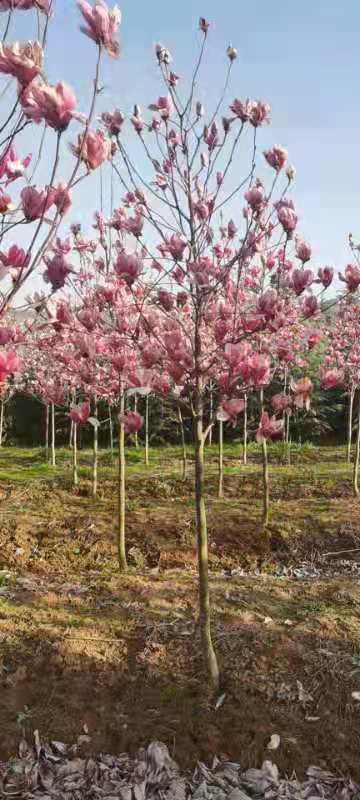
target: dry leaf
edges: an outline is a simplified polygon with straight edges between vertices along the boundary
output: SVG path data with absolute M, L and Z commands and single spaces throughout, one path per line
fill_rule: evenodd
M 268 751 L 269 750 L 275 750 L 279 748 L 281 740 L 279 735 L 275 733 L 276 734 L 272 734 L 269 742 L 267 746 Z

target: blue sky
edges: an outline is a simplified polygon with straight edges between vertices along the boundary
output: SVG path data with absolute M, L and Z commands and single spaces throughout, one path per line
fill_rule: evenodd
M 123 16 L 121 28 L 122 57 L 117 61 L 106 60 L 103 72 L 104 91 L 101 97 L 101 108 L 117 106 L 128 113 L 135 101 L 145 107 L 160 94 L 159 76 L 153 53 L 154 44 L 158 41 L 169 47 L 174 57 L 173 69 L 186 80 L 200 41 L 197 25 L 200 14 L 212 21 L 214 26 L 209 35 L 207 60 L 202 75 L 200 96 L 207 108 L 213 108 L 223 81 L 226 64 L 225 50 L 230 41 L 238 49 L 239 57 L 235 65 L 228 100 L 250 96 L 266 100 L 272 106 L 272 125 L 261 133 L 260 149 L 275 143 L 286 147 L 297 172 L 294 195 L 300 218 L 300 230 L 312 243 L 317 264 L 332 264 L 341 269 L 350 258 L 346 242 L 349 231 L 360 238 L 359 141 L 360 119 L 359 78 L 360 70 L 360 6 L 358 0 L 304 0 L 300 3 L 279 0 L 275 3 L 259 0 L 244 4 L 238 0 L 224 0 L 222 4 L 211 0 L 185 0 L 170 3 L 163 0 L 124 0 L 120 5 Z M 63 79 L 75 88 L 80 110 L 86 110 L 89 99 L 89 84 L 94 69 L 95 45 L 78 31 L 79 15 L 74 0 L 56 0 L 56 13 L 51 25 L 46 68 L 51 82 Z M 74 204 L 75 215 L 85 219 L 95 206 L 97 175 L 79 191 Z M 20 12 L 8 38 L 34 38 L 35 20 L 31 12 Z M 75 129 L 68 128 L 66 139 L 74 139 Z M 46 179 L 46 172 L 41 171 L 37 180 Z M 245 174 L 239 162 L 240 174 Z

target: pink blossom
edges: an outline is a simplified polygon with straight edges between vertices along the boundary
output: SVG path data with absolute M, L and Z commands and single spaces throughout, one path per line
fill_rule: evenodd
M 305 296 L 302 302 L 301 307 L 304 317 L 307 319 L 314 315 L 318 309 L 318 302 L 315 296 L 310 294 Z
M 102 113 L 101 119 L 106 129 L 110 136 L 117 136 L 120 132 L 125 119 L 121 112 L 119 110 L 115 110 L 113 113 L 107 112 Z
M 20 101 L 25 116 L 37 123 L 44 121 L 52 128 L 60 132 L 66 130 L 73 116 L 76 106 L 76 98 L 72 89 L 63 82 L 59 82 L 56 86 L 51 86 L 44 83 L 38 83 L 33 81 L 20 93 Z
M 288 156 L 287 150 L 277 144 L 270 149 L 264 152 L 264 155 L 267 162 L 276 172 L 280 172 L 283 167 L 285 166 Z
M 257 306 L 259 314 L 264 315 L 267 320 L 272 319 L 275 315 L 277 307 L 278 301 L 278 295 L 276 290 L 268 288 L 259 298 Z
M 120 50 L 119 43 L 114 39 L 121 21 L 121 13 L 116 5 L 111 11 L 103 0 L 95 0 L 93 7 L 85 0 L 80 0 L 78 6 L 87 25 L 80 26 L 81 31 L 99 45 L 104 47 L 110 56 L 117 57 Z
M 4 153 L 0 158 L 0 178 L 6 176 L 8 179 L 7 183 L 13 182 L 24 175 L 26 169 L 30 164 L 32 157 L 30 154 L 24 159 L 19 159 L 13 145 L 12 145 L 6 149 Z
M 319 269 L 318 272 L 318 278 L 320 283 L 322 283 L 322 284 L 325 289 L 329 287 L 331 284 L 333 279 L 334 273 L 334 269 L 328 266 Z
M 132 411 L 128 411 L 123 415 L 119 417 L 120 421 L 123 423 L 126 434 L 133 434 L 138 432 L 141 428 L 143 424 L 143 419 L 141 415 L 136 412 Z
M 352 264 L 348 264 L 345 270 L 345 274 L 339 273 L 340 280 L 346 283 L 348 289 L 350 293 L 356 291 L 360 284 L 360 268 L 356 265 Z
M 144 219 L 142 213 L 136 210 L 135 216 L 126 220 L 125 224 L 125 228 L 127 232 L 133 234 L 137 239 L 141 236 L 143 228 L 144 223 Z
M 43 50 L 41 46 L 38 42 L 31 42 L 29 41 L 24 43 L 16 42 L 10 45 L 4 44 L 0 44 L 0 73 L 11 75 L 16 78 L 21 85 L 25 86 L 40 74 L 43 66 Z
M 173 110 L 173 103 L 171 98 L 168 94 L 168 96 L 160 96 L 156 103 L 150 105 L 149 108 L 154 111 L 158 111 L 163 119 L 168 120 Z
M 173 308 L 174 304 L 174 298 L 172 294 L 166 290 L 164 289 L 160 289 L 158 293 L 158 300 L 160 304 L 164 309 L 164 310 L 168 312 Z
M 6 214 L 10 211 L 14 210 L 15 206 L 10 195 L 6 194 L 0 187 L 0 214 L 6 215 L 4 214 Z
M 111 158 L 112 151 L 111 148 L 111 140 L 101 131 L 90 130 L 85 134 L 80 134 L 76 145 L 72 144 L 70 146 L 73 153 L 81 159 L 86 165 L 88 169 L 93 170 L 99 167 L 105 161 Z
M 311 259 L 312 252 L 310 244 L 303 240 L 297 238 L 295 248 L 297 257 L 304 263 Z
M 291 407 L 291 398 L 287 395 L 279 393 L 275 395 L 271 398 L 271 404 L 274 411 L 278 413 L 283 412 L 287 410 Z
M 130 286 L 137 280 L 143 269 L 143 265 L 141 257 L 136 253 L 126 253 L 125 251 L 121 251 L 118 256 L 117 260 L 114 265 L 115 272 L 120 277 L 124 279 L 126 283 Z
M 321 371 L 321 384 L 322 388 L 327 389 L 331 389 L 336 387 L 343 382 L 344 378 L 344 374 L 342 370 L 337 369 L 333 368 L 334 369 L 326 370 L 326 369 Z
M 267 355 L 255 354 L 248 357 L 243 363 L 240 368 L 240 373 L 245 383 L 249 383 L 255 387 L 253 388 L 260 388 L 268 383 L 270 379 L 270 361 Z
M 0 12 L 10 11 L 14 9 L 21 10 L 37 9 L 47 15 L 49 14 L 52 4 L 51 0 L 0 0 Z
M 74 272 L 73 268 L 68 263 L 62 253 L 56 253 L 51 259 L 48 257 L 44 257 L 47 268 L 43 275 L 45 282 L 50 283 L 54 291 L 55 291 L 61 288 L 65 285 L 66 279 L 71 272 Z
M 61 216 L 65 215 L 71 207 L 72 203 L 72 197 L 70 191 L 64 183 L 59 183 L 55 191 L 53 202 Z
M 180 236 L 176 234 L 172 234 L 166 245 L 168 250 L 175 261 L 181 261 L 183 257 L 185 250 L 187 246 L 187 241 Z
M 263 412 L 261 416 L 260 423 L 257 431 L 256 438 L 257 442 L 262 442 L 268 440 L 276 440 L 282 436 L 283 424 L 283 420 L 276 420 L 275 416 L 270 417 L 267 412 Z
M 21 364 L 20 360 L 15 352 L 9 351 L 0 351 L 0 384 L 3 383 L 10 374 L 13 374 L 19 371 Z
M 230 109 L 243 123 L 249 121 L 252 106 L 252 102 L 248 99 L 246 101 L 242 101 L 236 98 L 230 107 Z
M 11 268 L 24 269 L 29 265 L 30 261 L 30 254 L 26 253 L 24 249 L 20 248 L 15 244 L 9 248 L 7 253 L 0 252 L 0 260 L 2 264 L 6 267 Z
M 220 421 L 231 421 L 234 426 L 236 425 L 237 415 L 243 411 L 245 406 L 244 399 L 231 398 L 233 399 L 227 399 L 222 400 L 217 413 L 217 419 Z
M 14 331 L 12 328 L 6 327 L 0 327 L 0 345 L 2 346 L 6 345 L 11 341 L 14 339 Z
M 290 385 L 293 392 L 295 396 L 294 401 L 296 407 L 300 409 L 305 408 L 309 411 L 310 405 L 310 397 L 313 386 L 311 381 L 308 377 L 304 377 L 296 382 L 292 381 Z
M 303 291 L 311 285 L 314 280 L 314 273 L 309 269 L 301 270 L 303 269 L 294 269 L 291 274 L 291 287 L 295 290 L 296 295 L 300 295 Z
M 83 424 L 87 422 L 89 418 L 90 414 L 90 405 L 87 401 L 80 404 L 71 406 L 69 415 L 71 420 L 76 424 Z
M 249 118 L 250 123 L 256 128 L 264 124 L 270 122 L 270 107 L 268 104 L 261 101 L 252 101 L 250 113 Z
M 297 225 L 298 219 L 297 215 L 296 215 L 292 201 L 281 201 L 275 205 L 276 209 L 277 209 L 278 219 L 284 230 L 290 239 Z
M 38 190 L 34 187 L 29 186 L 24 188 L 21 192 L 22 209 L 26 220 L 29 221 L 33 221 L 44 216 L 46 212 L 54 202 L 55 190 L 49 187 L 42 190 Z
M 257 212 L 262 209 L 265 203 L 265 194 L 264 189 L 262 185 L 257 185 L 252 187 L 249 191 L 245 193 L 245 198 L 247 202 L 250 206 L 253 211 Z

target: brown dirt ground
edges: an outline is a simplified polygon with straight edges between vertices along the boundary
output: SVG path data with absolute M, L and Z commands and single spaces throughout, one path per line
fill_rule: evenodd
M 196 554 L 194 548 L 193 507 L 189 497 L 191 483 L 168 477 L 129 480 L 128 515 L 128 547 L 131 570 L 125 577 L 117 574 L 113 483 L 106 481 L 97 502 L 88 497 L 88 486 L 75 493 L 51 484 L 0 485 L 0 568 L 9 569 L 10 577 L 0 589 L 0 759 L 13 755 L 22 728 L 39 728 L 43 736 L 73 742 L 86 725 L 92 740 L 87 748 L 112 752 L 132 750 L 154 738 L 165 741 L 175 758 L 186 766 L 220 753 L 239 760 L 243 767 L 258 765 L 267 754 L 266 746 L 273 732 L 281 735 L 281 745 L 274 757 L 281 771 L 302 773 L 310 763 L 359 777 L 360 703 L 352 699 L 352 692 L 360 690 L 360 579 L 343 576 L 313 581 L 295 581 L 274 577 L 275 566 L 309 560 L 316 563 L 322 552 L 360 546 L 360 508 L 351 498 L 349 480 L 315 480 L 312 471 L 300 481 L 278 478 L 273 485 L 273 511 L 268 538 L 260 530 L 259 476 L 225 476 L 226 501 L 216 500 L 215 477 L 209 481 L 209 522 L 215 640 L 222 668 L 225 701 L 216 712 L 203 675 L 196 619 Z M 260 577 L 226 578 L 219 570 L 238 566 L 263 569 Z

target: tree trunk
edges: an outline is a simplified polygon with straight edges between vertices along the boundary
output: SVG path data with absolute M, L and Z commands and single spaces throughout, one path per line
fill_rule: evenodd
M 125 432 L 123 418 L 125 410 L 125 398 L 124 393 L 121 389 L 120 402 L 119 427 L 118 434 L 118 523 L 118 555 L 119 567 L 121 572 L 126 572 L 127 566 L 125 538 L 125 482 L 126 476 L 125 467 Z
M 262 514 L 263 525 L 266 526 L 269 520 L 269 475 L 268 464 L 267 443 L 265 439 L 263 439 L 262 444 L 262 454 L 263 476 L 263 516 Z M 260 395 L 260 407 L 261 415 L 263 412 L 263 390 L 261 390 Z
M 211 385 L 210 392 L 210 424 L 213 420 L 213 390 Z M 210 448 L 212 444 L 212 431 L 213 429 L 211 425 L 209 432 L 209 437 L 208 439 L 209 443 Z
M 247 425 L 248 421 L 247 408 L 247 395 L 245 392 L 244 397 L 244 420 L 243 443 L 243 464 L 247 466 Z
M 359 462 L 360 452 L 360 395 L 359 393 L 358 402 L 358 410 L 357 429 L 356 448 L 354 465 L 353 474 L 353 487 L 355 496 L 358 497 L 360 493 L 358 483 Z
M 51 403 L 51 463 L 52 467 L 56 467 L 56 461 L 55 440 L 55 408 L 54 403 Z
M 218 498 L 221 499 L 223 498 L 223 421 L 219 419 L 219 440 L 218 463 Z
M 111 410 L 111 406 L 112 405 L 108 404 L 109 420 L 109 432 L 110 446 L 111 458 L 111 462 L 113 462 L 114 453 L 113 432 L 113 424 Z
M 93 465 L 92 496 L 96 497 L 97 493 L 98 477 L 98 425 L 95 423 L 93 433 Z M 97 401 L 95 397 L 94 402 L 94 417 L 97 421 L 98 417 L 98 412 Z
M 74 422 L 73 425 L 73 486 L 77 486 L 78 484 L 77 460 L 77 423 Z
M 268 464 L 267 447 L 267 443 L 265 438 L 262 443 L 263 474 L 263 523 L 265 527 L 268 523 L 269 519 L 269 477 Z
M 145 403 L 145 466 L 148 467 L 149 465 L 149 398 L 146 394 Z
M 74 424 L 72 420 L 71 420 L 69 436 L 69 449 L 73 448 L 72 447 L 73 438 L 73 434 Z
M 134 440 L 135 446 L 137 449 L 139 445 L 138 438 L 138 432 L 136 431 L 134 435 Z M 135 393 L 134 400 L 134 411 L 136 414 L 137 410 L 137 396 Z
M 353 387 L 351 387 L 349 398 L 348 424 L 347 447 L 347 464 L 348 462 L 350 465 L 351 459 L 352 434 L 353 416 L 353 412 L 354 396 L 355 392 Z
M 46 462 L 48 462 L 49 454 L 49 417 L 50 413 L 49 406 L 50 405 L 46 404 L 45 413 L 46 411 L 45 418 L 45 456 Z
M 0 418 L 0 447 L 2 447 L 3 434 L 4 420 L 4 401 L 5 400 L 1 399 Z
M 187 455 L 185 438 L 185 434 L 183 421 L 180 406 L 178 406 L 178 416 L 181 436 L 182 450 L 182 480 L 186 480 L 187 459 Z
M 210 599 L 208 567 L 208 545 L 207 524 L 204 491 L 204 446 L 203 423 L 203 406 L 200 392 L 198 389 L 195 404 L 195 496 L 198 562 L 199 582 L 199 597 L 200 613 L 199 618 L 202 642 L 203 653 L 212 687 L 217 690 L 219 686 L 219 670 L 217 660 L 212 641 L 211 632 L 211 622 Z

